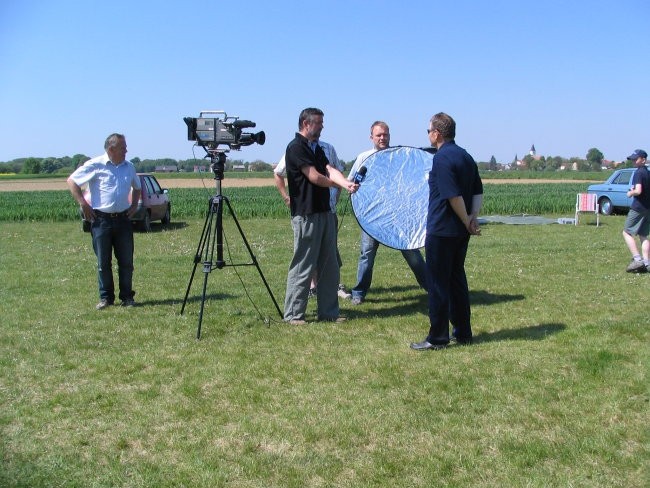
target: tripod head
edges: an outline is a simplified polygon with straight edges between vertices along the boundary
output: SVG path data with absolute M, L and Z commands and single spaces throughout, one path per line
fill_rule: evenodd
M 219 181 L 223 180 L 224 178 L 225 163 L 227 158 L 226 154 L 227 150 L 221 149 L 208 149 L 207 147 L 203 146 L 211 160 L 210 167 L 215 176 L 215 179 Z

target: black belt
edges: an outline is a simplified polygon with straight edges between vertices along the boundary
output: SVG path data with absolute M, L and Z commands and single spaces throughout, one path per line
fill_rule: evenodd
M 110 218 L 116 218 L 123 217 L 128 215 L 128 210 L 126 210 L 122 212 L 113 213 L 109 213 L 98 210 L 93 210 L 95 214 L 99 217 Z

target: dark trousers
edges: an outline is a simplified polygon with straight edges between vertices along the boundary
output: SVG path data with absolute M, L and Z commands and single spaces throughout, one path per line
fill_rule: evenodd
M 449 332 L 449 321 L 454 327 L 456 336 L 459 342 L 472 340 L 472 333 L 470 319 L 470 306 L 468 286 L 464 266 L 469 240 L 469 235 L 458 237 L 443 237 L 427 235 L 425 241 L 426 261 L 429 281 L 428 290 L 430 329 L 427 341 L 433 344 L 448 344 L 450 339 Z
M 124 300 L 132 299 L 134 295 L 132 287 L 134 244 L 132 223 L 126 215 L 114 217 L 107 217 L 98 215 L 91 227 L 93 248 L 97 257 L 99 294 L 100 299 L 105 299 L 112 303 L 115 299 L 115 290 L 112 269 L 112 255 L 114 251 L 118 266 L 119 292 L 119 299 Z

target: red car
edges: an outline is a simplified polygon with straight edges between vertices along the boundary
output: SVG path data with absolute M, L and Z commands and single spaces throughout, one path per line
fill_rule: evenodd
M 162 188 L 154 176 L 146 173 L 137 173 L 140 179 L 142 191 L 140 199 L 138 203 L 138 210 L 131 219 L 132 222 L 137 223 L 139 228 L 145 232 L 150 232 L 152 221 L 160 220 L 163 225 L 169 224 L 171 220 L 171 203 L 167 189 Z M 91 223 L 84 219 L 82 214 L 82 228 L 84 232 L 90 232 Z M 84 194 L 87 201 L 90 201 L 87 189 Z

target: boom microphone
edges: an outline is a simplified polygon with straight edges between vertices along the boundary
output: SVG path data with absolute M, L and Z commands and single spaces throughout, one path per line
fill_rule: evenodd
M 353 180 L 353 183 L 357 184 L 361 184 L 361 183 L 365 178 L 367 171 L 367 167 L 363 166 L 355 173 Z

